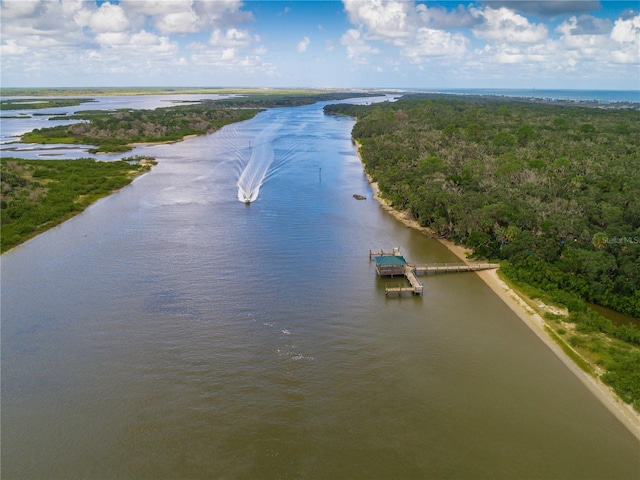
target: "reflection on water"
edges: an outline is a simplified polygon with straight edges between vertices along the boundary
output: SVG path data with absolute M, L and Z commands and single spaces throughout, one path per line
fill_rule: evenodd
M 425 297 L 387 298 L 368 256 L 369 248 L 400 246 L 407 257 L 418 263 L 453 261 L 451 253 L 438 243 L 393 221 L 375 202 L 353 200 L 354 192 L 372 196 L 349 135 L 353 120 L 323 115 L 320 105 L 272 110 L 213 134 L 170 145 L 139 147 L 133 154 L 155 155 L 160 163 L 128 187 L 96 204 L 79 216 L 2 256 L 2 477 L 10 479 L 137 478 L 446 478 L 461 479 L 492 478 L 633 479 L 640 468 L 637 441 L 473 273 L 425 278 Z M 273 156 L 265 170 L 259 201 L 246 208 L 237 201 L 239 179 L 260 147 L 260 137 Z

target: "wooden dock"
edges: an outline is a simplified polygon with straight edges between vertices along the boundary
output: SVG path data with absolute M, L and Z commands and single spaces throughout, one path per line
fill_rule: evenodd
M 411 286 L 407 286 L 389 287 L 385 286 L 385 295 L 394 294 L 401 295 L 404 293 L 410 293 L 414 295 L 423 295 L 424 290 L 424 286 L 418 281 L 417 276 L 427 274 L 450 273 L 468 272 L 499 268 L 500 264 L 482 262 L 440 263 L 435 263 L 417 266 L 407 262 L 401 254 L 399 248 L 395 248 L 391 251 L 385 251 L 382 249 L 378 251 L 369 250 L 369 255 L 370 261 L 375 259 L 377 274 L 381 277 L 385 277 L 404 276 Z
M 424 274 L 453 273 L 476 271 L 491 269 L 496 269 L 500 267 L 500 264 L 481 262 L 477 262 L 473 263 L 436 263 L 416 266 L 412 266 L 415 273 L 419 275 Z

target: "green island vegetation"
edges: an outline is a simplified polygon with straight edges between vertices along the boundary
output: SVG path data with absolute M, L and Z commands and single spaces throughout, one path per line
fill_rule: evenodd
M 0 240 L 0 251 L 3 252 L 52 227 L 81 212 L 98 199 L 107 195 L 127 185 L 137 176 L 149 170 L 155 161 L 150 158 L 136 156 L 113 162 L 99 162 L 92 159 L 62 160 L 28 160 L 13 158 L 0 158 L 1 197 L 0 204 L 1 235 Z
M 75 106 L 88 102 L 92 102 L 95 100 L 89 99 L 69 98 L 57 99 L 40 99 L 36 100 L 32 99 L 0 100 L 0 110 L 4 111 L 15 110 L 38 109 L 53 108 Z
M 50 120 L 83 120 L 79 123 L 38 129 L 25 133 L 22 137 L 22 142 L 45 144 L 49 143 L 95 145 L 89 152 L 94 153 L 125 152 L 131 150 L 136 143 L 176 142 L 190 135 L 200 135 L 210 133 L 227 124 L 246 120 L 253 117 L 262 109 L 267 108 L 306 105 L 321 101 L 339 100 L 365 94 L 356 94 L 352 92 L 284 91 L 275 90 L 264 93 L 251 93 L 233 98 L 217 100 L 202 100 L 198 103 L 146 110 L 121 109 L 116 111 L 88 110 L 65 116 L 51 116 Z
M 287 91 L 273 90 L 265 92 L 253 92 L 230 98 L 215 100 L 216 105 L 228 107 L 249 108 L 264 108 L 283 107 L 307 105 L 322 101 L 330 101 L 341 100 L 349 98 L 373 96 L 380 94 L 344 91 L 331 91 L 323 92 L 302 90 L 298 91 L 291 90 Z
M 378 183 L 382 196 L 395 208 L 407 211 L 422 225 L 439 235 L 471 248 L 474 257 L 501 261 L 500 273 L 515 290 L 524 294 L 545 320 L 555 339 L 581 359 L 578 364 L 613 388 L 620 397 L 640 412 L 640 329 L 632 324 L 617 325 L 588 307 L 588 301 L 640 319 L 640 125 L 640 113 L 636 110 L 560 105 L 514 99 L 432 95 L 410 95 L 397 101 L 361 106 L 343 104 L 326 106 L 325 112 L 357 117 L 352 136 L 359 144 L 366 171 Z
M 111 152 L 123 152 L 131 150 L 136 143 L 175 142 L 191 135 L 200 135 L 212 132 L 228 124 L 252 118 L 260 111 L 256 109 L 234 109 L 219 107 L 212 102 L 205 101 L 194 105 L 185 105 L 147 110 L 87 111 L 66 118 L 87 120 L 86 122 L 36 129 L 23 135 L 21 141 L 31 143 L 51 143 L 96 145 L 98 147 L 89 151 L 92 153 Z

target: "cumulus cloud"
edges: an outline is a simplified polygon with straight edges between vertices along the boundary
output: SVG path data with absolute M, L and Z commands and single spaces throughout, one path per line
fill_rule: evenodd
M 351 29 L 343 35 L 342 44 L 346 46 L 349 58 L 358 58 L 363 61 L 365 55 L 380 53 L 379 48 L 370 45 L 375 42 L 382 42 L 398 48 L 398 54 L 414 63 L 426 58 L 464 55 L 469 44 L 468 39 L 460 32 L 451 32 L 447 29 L 461 29 L 482 22 L 462 5 L 450 10 L 441 7 L 430 8 L 423 4 L 399 0 L 342 0 L 350 21 L 358 29 Z
M 0 56 L 21 55 L 27 51 L 27 47 L 23 45 L 18 45 L 15 40 L 10 39 L 4 44 L 0 46 Z
M 372 39 L 397 39 L 408 36 L 408 13 L 412 6 L 412 2 L 392 0 L 387 1 L 375 0 L 364 1 L 360 0 L 343 0 L 344 5 L 347 12 L 349 20 L 352 24 L 364 27 L 368 37 Z
M 422 24 L 428 28 L 439 29 L 451 29 L 468 28 L 482 21 L 476 16 L 472 15 L 468 9 L 461 5 L 450 11 L 442 7 L 434 7 L 430 8 L 423 4 L 418 4 L 415 10 Z
M 305 52 L 307 49 L 310 43 L 310 41 L 309 37 L 305 36 L 297 45 L 297 51 L 301 53 Z
M 248 31 L 235 28 L 230 28 L 223 32 L 220 28 L 213 31 L 209 40 L 209 45 L 226 48 L 247 48 L 251 46 L 254 39 L 259 42 L 259 37 L 252 37 Z
M 531 1 L 521 0 L 495 0 L 482 2 L 489 7 L 496 9 L 504 7 L 527 14 L 531 14 L 547 16 L 554 16 L 564 14 L 573 14 L 594 11 L 600 9 L 600 2 L 593 0 L 535 0 Z
M 109 3 L 103 3 L 96 11 L 89 16 L 88 21 L 88 25 L 94 32 L 99 34 L 107 32 L 123 32 L 128 29 L 129 23 L 122 8 L 117 5 L 113 5 Z
M 82 2 L 74 1 L 66 3 L 39 1 L 5 1 L 0 4 L 0 14 L 2 21 L 2 34 L 3 44 L 10 40 L 16 44 L 27 47 L 27 50 L 19 49 L 24 53 L 29 52 L 36 48 L 44 48 L 56 45 L 83 45 L 86 41 L 82 30 L 82 26 L 75 21 L 75 17 L 79 10 L 83 10 L 85 6 Z
M 599 55 L 606 50 L 608 41 L 607 32 L 611 30 L 610 23 L 606 32 L 599 32 L 604 29 L 604 25 L 599 29 L 591 29 L 588 25 L 585 29 L 585 23 L 589 25 L 589 21 L 580 20 L 574 16 L 568 19 L 557 27 L 555 31 L 561 35 L 559 41 L 561 49 L 575 52 L 572 58 L 576 61 L 581 58 L 589 58 Z M 586 33 L 591 30 L 596 30 L 592 33 Z
M 366 56 L 380 53 L 380 50 L 371 46 L 363 39 L 360 31 L 356 29 L 350 29 L 341 36 L 341 44 L 345 46 L 347 50 L 348 58 L 352 59 L 360 63 L 366 63 Z
M 609 33 L 612 28 L 611 22 L 607 19 L 603 19 L 591 16 L 592 15 L 582 15 L 579 17 L 572 16 L 567 22 L 571 25 L 571 35 L 597 35 Z
M 640 63 L 640 15 L 629 17 L 618 18 L 612 26 L 609 21 L 586 16 L 576 17 L 571 17 L 557 27 L 556 32 L 560 34 L 559 45 L 562 51 L 567 53 L 570 65 L 575 66 L 582 61 L 597 62 L 595 61 L 629 64 Z
M 613 60 L 617 63 L 640 64 L 640 13 L 633 17 L 627 18 L 621 18 L 616 21 L 610 35 L 611 39 L 616 43 L 616 47 L 612 52 Z
M 483 21 L 472 28 L 473 34 L 478 38 L 484 39 L 493 42 L 526 43 L 534 43 L 544 41 L 548 34 L 546 26 L 542 24 L 535 24 L 530 22 L 527 18 L 512 11 L 506 8 L 494 9 L 488 7 L 483 10 L 474 9 L 473 14 Z
M 460 56 L 464 54 L 467 48 L 468 40 L 462 34 L 456 33 L 451 33 L 446 31 L 426 28 L 419 28 L 414 37 L 415 41 L 408 45 L 403 50 L 403 54 L 408 57 L 415 59 L 422 57 L 445 56 Z
M 27 71 L 35 69 L 58 74 L 65 71 L 82 71 L 84 76 L 118 74 L 124 72 L 139 76 L 142 64 L 150 79 L 153 72 L 164 77 L 175 65 L 188 66 L 189 57 L 183 55 L 176 35 L 211 34 L 211 39 L 205 49 L 220 59 L 233 57 L 233 64 L 249 65 L 252 61 L 260 62 L 259 53 L 245 54 L 242 49 L 250 50 L 259 39 L 238 26 L 253 19 L 251 13 L 242 10 L 243 4 L 238 0 L 199 1 L 195 0 L 127 0 L 98 2 L 83 0 L 4 0 L 0 5 L 2 32 L 3 77 L 25 75 Z
M 241 11 L 242 3 L 238 0 L 218 0 L 214 1 L 192 0 L 121 0 L 120 5 L 131 18 L 142 24 L 147 21 L 151 21 L 160 34 L 169 34 L 192 33 L 205 30 L 214 27 L 225 27 L 252 20 L 252 13 Z
M 640 14 L 639 14 L 631 18 L 619 19 L 615 22 L 614 27 L 611 33 L 611 38 L 616 41 L 622 43 L 638 43 L 640 32 Z
M 20 1 L 4 1 L 1 6 L 2 19 L 11 19 L 31 16 L 40 5 L 40 0 L 22 0 Z

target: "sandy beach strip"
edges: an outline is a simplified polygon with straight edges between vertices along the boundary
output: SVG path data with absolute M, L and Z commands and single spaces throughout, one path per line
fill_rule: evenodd
M 640 414 L 618 397 L 613 390 L 599 379 L 593 377 L 578 367 L 553 340 L 545 330 L 545 322 L 541 316 L 531 308 L 519 294 L 511 288 L 500 278 L 494 269 L 475 272 L 538 337 L 563 363 L 568 369 L 576 375 L 597 398 L 640 440 Z M 369 175 L 365 173 L 374 193 L 374 197 L 385 211 L 407 226 L 415 229 L 437 240 L 463 261 L 469 263 L 468 255 L 470 251 L 464 247 L 437 236 L 429 229 L 421 226 L 409 213 L 396 210 L 392 207 L 382 198 L 377 184 Z M 355 145 L 360 157 L 359 145 Z

